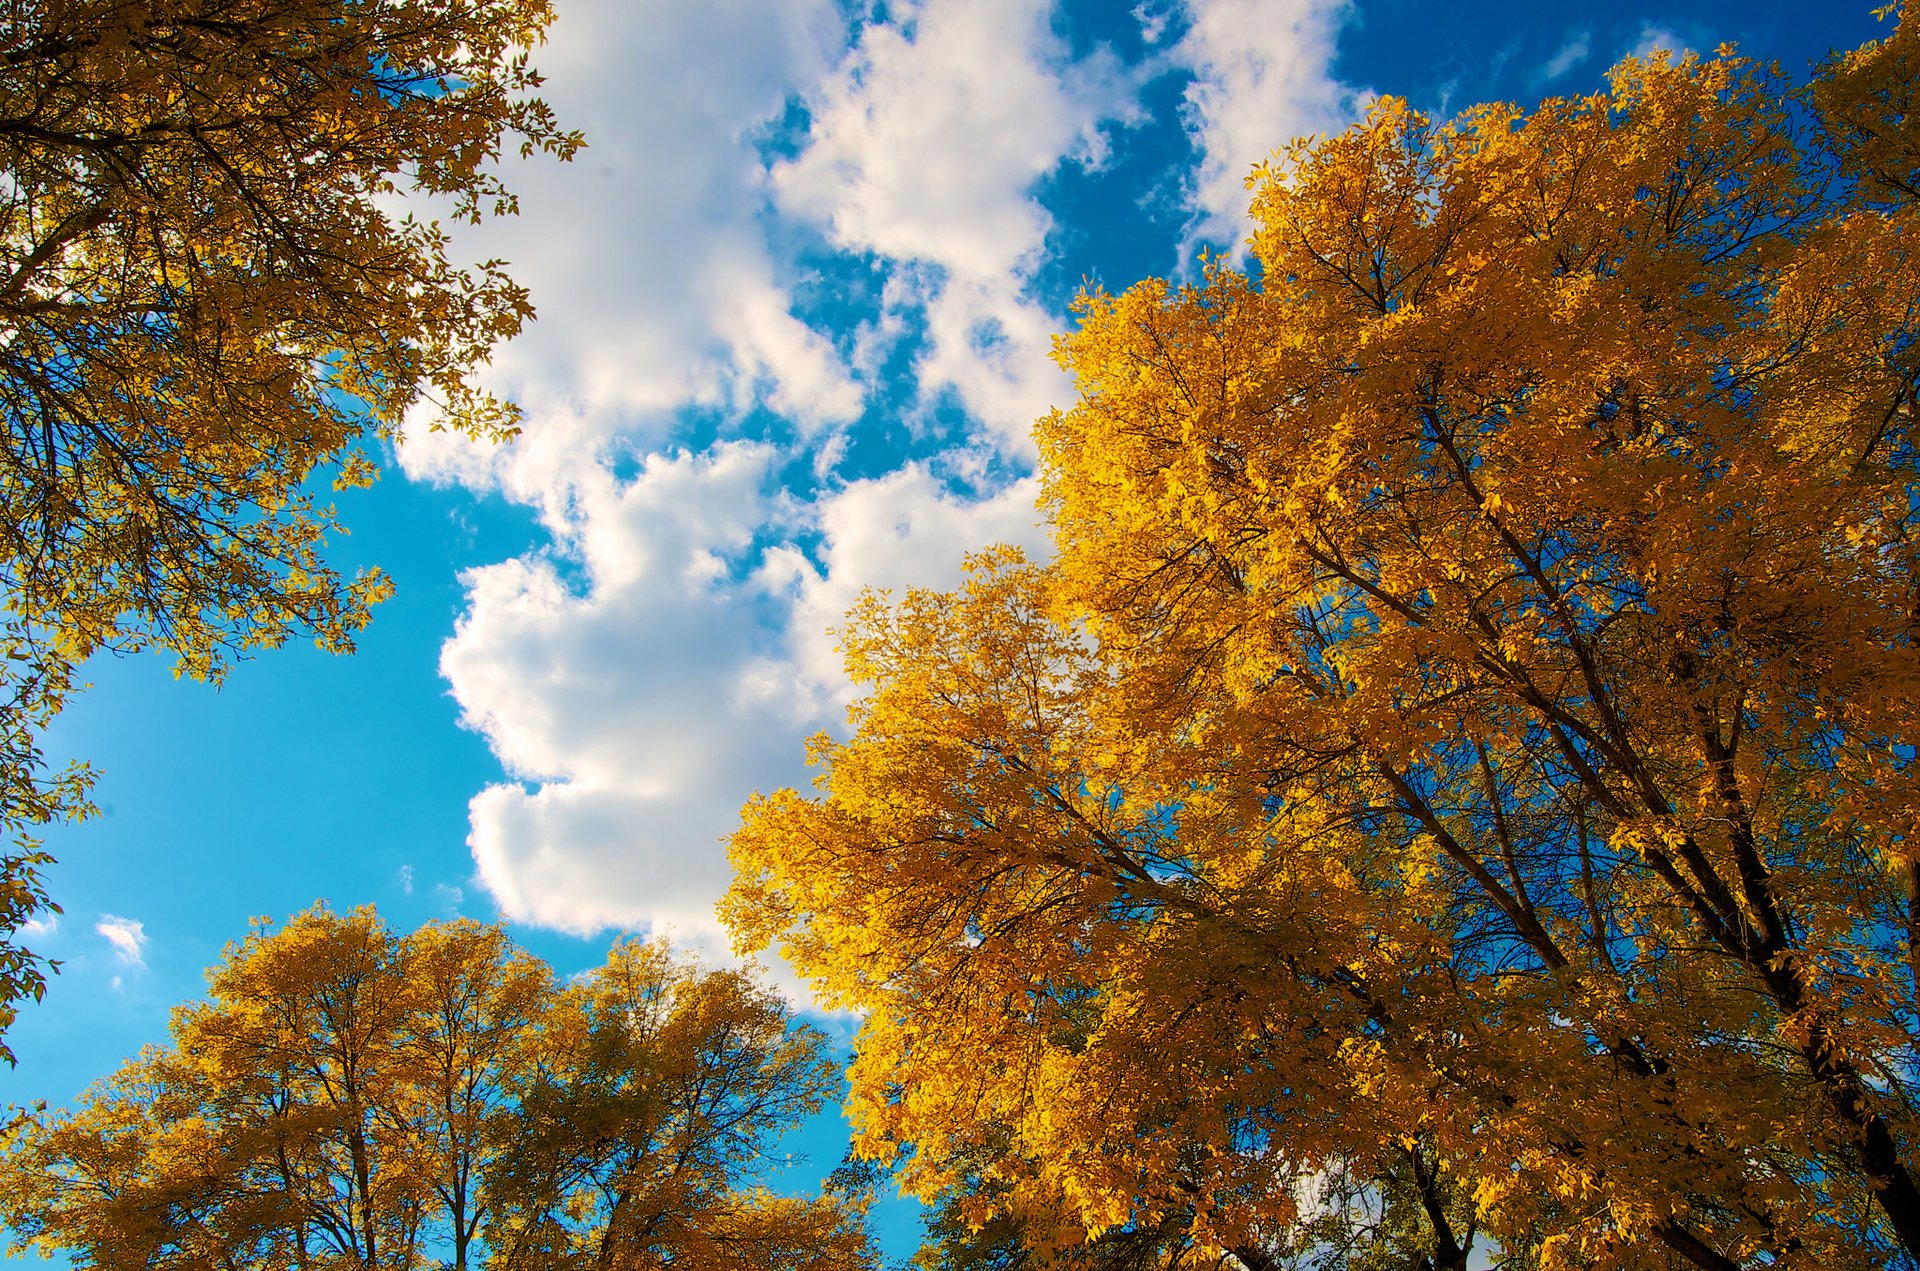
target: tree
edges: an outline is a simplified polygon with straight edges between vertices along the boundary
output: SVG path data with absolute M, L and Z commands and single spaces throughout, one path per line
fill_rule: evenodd
M 62 1251 L 100 1268 L 442 1267 L 513 1271 L 653 1263 L 854 1270 L 871 1266 L 861 1208 L 829 1198 L 810 1201 L 773 1196 L 753 1186 L 763 1152 L 786 1127 L 818 1108 L 835 1081 L 821 1034 L 795 1024 L 773 998 L 735 973 L 698 971 L 660 946 L 626 941 L 583 983 L 561 990 L 544 964 L 515 948 L 499 928 L 458 920 L 398 936 L 368 908 L 338 916 L 320 907 L 233 946 L 211 974 L 209 999 L 176 1009 L 168 1048 L 149 1048 L 70 1110 L 17 1123 L 0 1163 L 0 1213 L 19 1246 Z
M 658 945 L 627 942 L 615 947 L 604 969 L 562 996 L 546 1023 L 539 1052 L 512 1078 L 517 1117 L 499 1177 L 489 1242 L 508 1268 L 672 1266 L 692 1268 L 790 1268 L 825 1271 L 869 1265 L 859 1207 L 824 1197 L 811 1203 L 740 1185 L 763 1171 L 779 1132 L 820 1108 L 840 1082 L 821 1033 L 793 1025 L 777 998 L 736 971 L 698 973 Z
M 1178 1219 L 1193 1239 L 1257 1268 L 1328 1255 L 1458 1269 L 1482 1254 L 1537 1267 L 1866 1267 L 1920 1263 L 1920 717 L 1920 591 L 1914 436 L 1920 369 L 1920 25 L 1902 20 L 1885 40 L 1832 60 L 1805 87 L 1732 55 L 1622 63 L 1607 94 L 1431 120 L 1389 99 L 1349 133 L 1295 148 L 1253 177 L 1254 273 L 1212 260 L 1193 283 L 1089 294 L 1059 350 L 1080 400 L 1037 426 L 1056 561 L 986 554 L 959 591 L 866 599 L 841 634 L 861 700 L 850 741 L 814 740 L 818 792 L 757 797 L 732 843 L 740 874 L 725 909 L 744 948 L 775 941 L 832 1003 L 864 1013 L 851 1105 L 869 1152 L 906 1151 L 905 1179 L 927 1196 L 983 1178 L 1003 1211 L 1063 1203 L 1088 1237 Z M 1315 1235 L 1328 1179 L 1347 1195 L 1345 1237 Z
M 70 695 L 74 667 L 96 650 L 167 649 L 182 673 L 218 679 L 236 654 L 306 632 L 327 648 L 345 651 L 390 583 L 376 570 L 344 578 L 322 554 L 335 512 L 315 497 L 315 474 L 331 468 L 336 489 L 367 484 L 375 473 L 366 443 L 389 436 L 410 411 L 481 438 L 510 435 L 516 413 L 472 384 L 474 370 L 533 313 L 499 261 L 456 266 L 440 224 L 400 214 L 400 195 L 420 196 L 465 221 L 514 210 L 491 165 L 506 141 L 568 157 L 580 143 L 538 100 L 527 54 L 553 16 L 544 0 L 7 0 L 0 21 L 0 155 L 9 177 L 0 193 L 0 413 L 8 437 L 0 462 L 0 725 L 6 741 L 0 791 L 6 877 L 28 883 L 4 913 L 7 938 L 38 908 L 32 827 L 85 812 L 86 769 L 49 774 L 36 748 L 37 731 Z M 3 984 L 8 1002 L 41 989 L 40 962 L 6 939 L 0 957 L 20 970 Z

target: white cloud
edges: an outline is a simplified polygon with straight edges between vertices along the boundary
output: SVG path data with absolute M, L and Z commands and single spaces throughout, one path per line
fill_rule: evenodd
M 1347 0 L 1187 0 L 1191 26 L 1175 51 L 1176 60 L 1196 76 L 1186 95 L 1188 128 L 1200 157 L 1189 199 L 1199 215 L 1194 238 L 1241 250 L 1250 230 L 1245 182 L 1252 167 L 1299 137 L 1341 130 L 1362 112 L 1369 95 L 1332 78 L 1336 33 L 1349 8 Z
M 630 484 L 601 489 L 586 501 L 582 578 L 571 578 L 554 559 L 530 557 L 474 571 L 468 609 L 441 665 L 471 726 L 482 732 L 515 779 L 485 789 L 470 802 L 471 842 L 479 878 L 508 917 L 581 933 L 611 928 L 669 929 L 715 958 L 726 954 L 710 908 L 729 878 L 721 844 L 748 793 L 804 780 L 799 738 L 835 718 L 847 697 L 827 626 L 834 624 L 863 585 L 950 584 L 965 550 L 1000 539 L 1036 539 L 1033 484 L 1025 482 L 977 503 L 954 495 L 923 465 L 848 486 L 815 505 L 801 505 L 770 490 L 774 450 L 730 442 L 703 453 L 651 457 Z M 782 521 L 818 539 L 817 561 L 788 544 L 766 541 L 763 527 Z
M 522 557 L 469 573 L 469 610 L 443 652 L 441 667 L 472 726 L 484 734 L 510 773 L 522 779 L 589 778 L 611 784 L 688 777 L 689 750 L 673 734 L 678 715 L 708 716 L 698 696 L 683 695 L 716 660 L 750 644 L 752 615 L 733 613 L 726 591 L 711 587 L 714 576 L 773 512 L 763 487 L 774 453 L 767 447 L 728 442 L 703 455 L 652 456 L 636 479 L 622 487 L 608 474 L 582 492 L 578 537 L 586 578 L 576 587 L 551 557 Z
M 43 941 L 57 934 L 60 929 L 60 921 L 56 915 L 49 915 L 43 918 L 31 918 L 22 923 L 17 930 L 18 937 L 27 941 Z
M 1033 193 L 1035 185 L 1064 161 L 1097 162 L 1106 151 L 1102 126 L 1136 118 L 1138 83 L 1107 51 L 1074 62 L 1050 26 L 1051 6 L 1043 0 L 928 0 L 897 6 L 892 21 L 869 26 L 839 68 L 812 97 L 814 117 L 805 150 L 774 170 L 773 183 L 782 210 L 817 221 L 842 248 L 932 266 L 889 294 L 896 306 L 907 296 L 926 307 L 930 350 L 917 366 L 923 398 L 950 386 L 971 413 L 994 429 L 1009 453 L 1025 455 L 1030 423 L 1064 396 L 1067 381 L 1047 359 L 1048 337 L 1063 323 L 1023 294 L 1054 222 Z
M 1102 118 L 1123 108 L 1131 93 L 1109 56 L 1073 65 L 1049 25 L 1050 5 L 1043 0 L 928 0 L 896 6 L 894 21 L 868 26 L 858 45 L 816 95 L 808 148 L 775 170 L 774 181 L 783 208 L 821 221 L 841 245 L 906 260 L 929 261 L 970 279 L 999 279 L 1033 261 L 1052 222 L 1029 189 L 1070 153 L 1092 154 Z
M 1053 362 L 1050 353 L 1052 335 L 1063 327 L 1063 320 L 1021 294 L 1014 280 L 954 279 L 928 295 L 924 318 L 930 348 L 916 367 L 923 395 L 949 386 L 969 413 L 987 426 L 1002 452 L 1030 463 L 1034 455 L 1030 432 L 1034 420 L 1072 399 L 1072 379 Z
M 96 933 L 105 939 L 112 948 L 119 963 L 126 966 L 145 967 L 143 952 L 148 940 L 141 921 L 103 913 L 95 927 Z
M 537 163 L 507 177 L 522 192 L 523 218 L 459 236 L 463 251 L 509 259 L 543 316 L 495 362 L 491 381 L 526 407 L 526 433 L 512 448 L 488 452 L 442 436 L 410 435 L 401 452 L 409 474 L 491 487 L 538 509 L 553 547 L 469 572 L 468 607 L 440 663 L 467 724 L 485 737 L 508 774 L 469 803 L 476 876 L 508 917 L 574 931 L 668 927 L 716 956 L 723 952 L 710 908 L 728 879 L 720 844 L 750 790 L 802 780 L 800 737 L 832 717 L 847 695 L 826 631 L 863 585 L 951 582 L 965 550 L 1002 538 L 1035 539 L 1032 483 L 1011 481 L 1031 452 L 1026 430 L 1068 387 L 1046 353 L 1060 320 L 1025 293 L 1052 224 L 1033 187 L 1063 161 L 1097 162 L 1104 124 L 1133 112 L 1136 87 L 1105 52 L 1075 62 L 1053 31 L 1046 0 L 936 0 L 898 5 L 850 46 L 832 0 L 688 0 L 640 7 L 618 0 L 580 0 L 566 8 L 541 59 L 559 116 L 587 131 L 590 146 L 571 167 Z M 917 337 L 920 410 L 948 391 L 972 421 L 936 471 L 923 457 L 888 476 L 844 482 L 835 471 L 857 448 L 848 434 L 892 349 Z M 852 317 L 846 351 L 797 316 L 793 233 L 768 227 L 796 216 L 836 249 L 877 262 L 884 289 L 877 311 Z M 689 407 L 737 420 L 764 406 L 794 425 L 788 440 L 674 443 Z M 799 99 L 809 106 L 799 150 L 770 167 L 753 143 Z M 803 473 L 819 490 L 784 490 L 785 473 Z
M 541 157 L 505 163 L 505 178 L 521 197 L 521 216 L 455 229 L 454 247 L 469 258 L 505 258 L 540 310 L 540 319 L 497 354 L 488 382 L 524 405 L 529 427 L 512 448 L 476 449 L 459 438 L 411 429 L 400 459 L 411 476 L 501 487 L 514 497 L 539 504 L 555 499 L 579 466 L 623 436 L 657 444 L 671 432 L 677 411 L 690 403 L 728 411 L 763 389 L 775 408 L 810 428 L 851 417 L 861 395 L 829 344 L 792 316 L 792 298 L 759 220 L 768 198 L 765 165 L 750 139 L 837 58 L 843 36 L 832 0 L 576 0 L 565 7 L 538 59 L 558 118 L 585 131 L 589 146 L 569 165 Z
M 1543 82 L 1558 79 L 1590 56 L 1591 48 L 1589 32 L 1581 31 L 1573 33 L 1541 68 L 1540 78 Z
M 1147 0 L 1143 0 L 1132 9 L 1132 15 L 1139 24 L 1142 42 L 1150 46 L 1159 43 L 1171 22 L 1172 12 L 1170 0 L 1161 0 L 1157 3 Z
M 643 929 L 672 936 L 712 958 L 725 957 L 726 946 L 711 909 L 729 877 L 719 837 L 730 828 L 731 814 L 702 806 L 700 798 L 630 790 L 581 782 L 551 782 L 532 790 L 507 784 L 491 786 L 472 800 L 470 842 L 480 877 L 504 914 L 514 919 L 584 935 L 611 929 Z
M 403 895 L 410 896 L 414 893 L 414 880 L 415 874 L 414 867 L 410 864 L 402 864 L 396 874 L 396 882 Z
M 737 387 L 745 390 L 765 386 L 767 406 L 813 433 L 830 424 L 849 422 L 859 415 L 864 393 L 841 362 L 831 343 L 791 314 L 781 294 L 769 288 L 749 285 L 742 287 L 738 304 L 721 315 L 721 324 L 742 374 Z M 737 409 L 744 409 L 750 402 L 736 398 Z
M 1650 59 L 1662 54 L 1678 59 L 1694 51 L 1681 36 L 1668 27 L 1650 22 L 1645 22 L 1627 52 L 1628 56 L 1643 59 Z
M 730 678 L 773 634 L 730 578 L 760 527 L 781 514 L 768 484 L 777 452 L 764 445 L 725 442 L 704 453 L 654 454 L 625 485 L 606 473 L 583 479 L 573 510 L 578 577 L 552 557 L 532 556 L 487 567 L 469 575 L 469 610 L 443 652 L 442 667 L 463 710 L 519 784 L 495 785 L 471 801 L 471 842 L 480 879 L 507 916 L 573 931 L 668 925 L 712 937 L 711 904 L 726 880 L 716 843 L 754 774 L 776 768 L 793 741 L 783 722 L 734 702 Z

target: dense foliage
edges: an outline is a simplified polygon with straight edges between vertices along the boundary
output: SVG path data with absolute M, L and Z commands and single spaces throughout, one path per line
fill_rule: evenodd
M 514 209 L 489 165 L 506 142 L 568 156 L 579 144 L 541 105 L 526 54 L 553 17 L 547 0 L 5 0 L 0 11 L 0 413 L 0 830 L 11 839 L 0 865 L 0 938 L 41 907 L 31 827 L 85 812 L 86 770 L 50 774 L 37 747 L 41 728 L 71 693 L 75 665 L 98 649 L 166 648 L 184 673 L 218 678 L 235 650 L 277 644 L 295 632 L 344 650 L 390 584 L 377 570 L 345 578 L 322 555 L 334 510 L 315 499 L 315 475 L 331 467 L 338 486 L 365 485 L 374 471 L 363 445 L 419 406 L 431 422 L 485 437 L 511 433 L 515 413 L 471 385 L 473 370 L 533 313 L 527 295 L 492 261 L 468 269 L 450 261 L 442 227 L 397 210 L 413 194 L 468 221 Z M 17 997 L 42 990 L 40 962 L 9 941 L 0 947 L 0 1027 Z
M 1920 507 L 1915 490 L 1920 338 L 1920 24 L 1909 20 L 1800 85 L 1732 55 L 1623 63 L 1608 94 L 1434 120 L 1386 99 L 1353 131 L 1292 150 L 1254 178 L 1254 267 L 1085 297 L 1079 329 L 1059 345 L 1080 400 L 1039 426 L 1054 562 L 989 553 L 957 592 L 868 598 L 842 632 L 851 675 L 866 688 L 849 741 L 815 740 L 818 793 L 776 792 L 746 809 L 727 914 L 744 946 L 776 942 L 833 1003 L 865 1015 L 851 1082 L 864 1142 L 925 1195 L 960 1197 L 971 1233 L 1010 1215 L 1047 1243 L 1095 1247 L 1129 1233 L 1267 1265 L 1876 1267 L 1920 1261 Z
M 339 916 L 321 907 L 237 943 L 210 973 L 209 999 L 176 1009 L 168 1047 L 150 1049 L 93 1089 L 75 1109 L 16 1122 L 0 1160 L 0 1216 L 20 1246 L 68 1253 L 82 1266 L 134 1269 L 327 1267 L 520 1271 L 616 1266 L 863 1271 L 873 1266 L 859 1206 L 833 1196 L 812 1201 L 773 1195 L 757 1185 L 774 1140 L 839 1088 L 824 1038 L 737 972 L 702 971 L 655 943 L 621 942 L 601 968 L 564 986 L 495 927 L 460 920 L 396 935 L 368 908 Z

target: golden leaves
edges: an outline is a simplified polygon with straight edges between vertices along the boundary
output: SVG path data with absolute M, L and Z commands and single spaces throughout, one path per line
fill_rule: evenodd
M 35 0 L 12 24 L 19 45 L 0 90 L 17 108 L 0 138 L 13 179 L 0 213 L 0 317 L 7 329 L 0 380 L 12 440 L 4 478 L 6 541 L 0 544 L 9 609 L 42 632 L 64 631 L 59 656 L 80 657 L 101 644 L 169 646 L 191 674 L 219 674 L 228 645 L 272 644 L 303 628 L 331 647 L 348 647 L 376 594 L 335 577 L 318 552 L 333 518 L 301 490 L 314 468 L 339 461 L 343 485 L 365 484 L 373 468 L 352 446 L 370 429 L 387 433 L 426 391 L 438 396 L 452 420 L 480 436 L 511 430 L 511 409 L 474 393 L 466 381 L 491 347 L 532 314 L 525 295 L 491 261 L 476 272 L 450 263 L 437 228 L 391 221 L 372 198 L 397 182 L 453 196 L 462 217 L 504 193 L 480 163 L 509 131 L 564 156 L 580 144 L 525 93 L 537 83 L 518 50 L 539 38 L 552 11 L 535 0 L 450 7 L 439 0 L 399 0 L 349 7 L 327 0 L 240 6 L 212 25 L 172 4 L 140 7 L 81 0 Z
M 771 1197 L 752 1184 L 771 1139 L 818 1106 L 837 1081 L 818 1033 L 795 1024 L 774 997 L 735 972 L 704 972 L 658 944 L 624 940 L 601 967 L 563 989 L 546 966 L 514 947 L 500 928 L 458 919 L 399 936 L 365 908 L 340 916 L 318 907 L 274 930 L 263 921 L 209 973 L 209 1000 L 176 1008 L 169 1047 L 149 1049 L 67 1112 L 16 1121 L 0 1159 L 1 1211 L 20 1245 L 67 1251 L 101 1266 L 281 1266 L 323 1261 L 363 1267 L 561 1268 L 667 1260 L 692 1266 L 864 1268 L 872 1264 L 859 1205 L 833 1196 L 810 1201 Z
M 1906 27 L 1800 90 L 1732 55 L 1623 65 L 1610 94 L 1520 112 L 1495 104 L 1438 124 L 1389 99 L 1348 135 L 1297 147 L 1253 179 L 1259 283 L 1212 260 L 1195 283 L 1088 294 L 1057 350 L 1080 400 L 1037 424 L 1056 562 L 981 561 L 961 592 L 862 602 L 843 637 L 862 699 L 851 740 L 815 747 L 817 798 L 785 791 L 752 804 L 732 847 L 741 874 L 726 911 L 744 945 L 778 942 L 840 1005 L 867 1011 L 853 1100 L 872 1147 L 912 1146 L 911 1185 L 968 1191 L 974 1219 L 1019 1216 L 1267 1248 L 1275 1257 L 1358 1229 L 1298 1211 L 1297 1185 L 1336 1175 L 1383 1198 L 1376 1253 L 1411 1260 L 1478 1232 L 1543 1265 L 1631 1266 L 1666 1257 L 1866 1267 L 1920 1247 L 1920 1182 L 1913 1174 L 1912 852 L 1920 666 L 1914 644 L 1915 191 L 1900 187 Z

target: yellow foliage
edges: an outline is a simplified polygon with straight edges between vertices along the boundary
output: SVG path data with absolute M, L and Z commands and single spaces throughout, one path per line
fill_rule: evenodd
M 175 1009 L 169 1047 L 148 1049 L 66 1112 L 17 1120 L 0 1155 L 0 1216 L 17 1243 L 105 1268 L 491 1268 L 495 1271 L 553 1271 L 613 1265 L 872 1271 L 861 1205 L 831 1196 L 809 1201 L 775 1197 L 752 1185 L 774 1137 L 818 1106 L 837 1082 L 819 1033 L 796 1025 L 774 998 L 733 972 L 704 972 L 654 943 L 616 945 L 605 965 L 566 989 L 497 927 L 459 919 L 398 936 L 367 907 L 342 916 L 318 907 L 273 930 L 262 924 L 209 973 L 209 999 Z
M 1390 99 L 1347 134 L 1293 149 L 1252 179 L 1258 280 L 1210 260 L 1196 282 L 1087 295 L 1058 351 L 1080 399 L 1037 425 L 1056 563 L 983 557 L 960 592 L 864 602 L 843 633 L 850 673 L 866 687 L 848 742 L 816 742 L 817 794 L 757 797 L 732 842 L 739 878 L 722 909 L 744 948 L 776 943 L 833 1003 L 865 1014 L 851 1108 L 874 1153 L 910 1148 L 903 1177 L 928 1197 L 967 1189 L 987 1215 L 1063 1214 L 1089 1238 L 1178 1227 L 1250 1265 L 1360 1230 L 1429 1265 L 1465 1267 L 1476 1235 L 1537 1266 L 1872 1267 L 1920 1255 L 1920 944 L 1920 670 L 1914 404 L 1920 388 L 1920 120 L 1913 116 L 1915 24 L 1901 22 L 1883 42 L 1838 58 L 1803 89 L 1733 55 L 1623 63 L 1608 94 L 1432 120 Z M 1328 1178 L 1388 1206 L 1376 1223 L 1301 1201 Z

